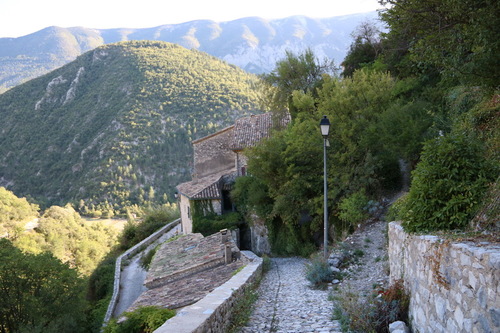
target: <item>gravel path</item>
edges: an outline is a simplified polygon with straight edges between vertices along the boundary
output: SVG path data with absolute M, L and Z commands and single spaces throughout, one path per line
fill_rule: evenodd
M 258 290 L 259 298 L 254 305 L 254 310 L 249 321 L 246 326 L 240 329 L 239 333 L 251 333 L 284 332 L 288 333 L 331 332 L 341 332 L 339 323 L 332 320 L 333 303 L 328 300 L 328 291 L 310 289 L 304 273 L 305 265 L 308 261 L 301 258 L 271 258 L 271 268 L 261 282 Z

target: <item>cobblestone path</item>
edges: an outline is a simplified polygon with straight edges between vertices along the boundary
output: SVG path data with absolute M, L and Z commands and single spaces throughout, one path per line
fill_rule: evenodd
M 240 329 L 239 333 L 265 333 L 269 332 L 284 333 L 298 333 L 341 332 L 340 325 L 337 321 L 332 320 L 333 303 L 328 300 L 328 291 L 310 289 L 304 273 L 305 265 L 308 261 L 301 258 L 271 258 L 271 268 L 263 278 L 258 290 L 259 297 L 254 306 L 254 310 L 249 321 L 246 326 Z

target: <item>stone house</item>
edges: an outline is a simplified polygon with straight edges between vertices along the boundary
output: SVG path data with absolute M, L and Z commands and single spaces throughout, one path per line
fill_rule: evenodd
M 271 113 L 258 114 L 236 120 L 234 124 L 217 132 L 192 142 L 194 153 L 194 164 L 192 180 L 178 185 L 177 189 L 182 225 L 182 229 L 185 234 L 192 233 L 193 227 L 192 213 L 195 201 L 202 200 L 210 202 L 214 212 L 220 214 L 234 210 L 229 194 L 236 177 L 246 175 L 247 159 L 243 152 L 245 148 L 253 146 L 264 138 L 269 137 L 273 129 L 285 128 L 291 119 L 289 114 L 279 118 Z

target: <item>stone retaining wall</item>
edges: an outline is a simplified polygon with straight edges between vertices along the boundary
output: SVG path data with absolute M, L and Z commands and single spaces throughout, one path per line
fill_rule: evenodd
M 171 230 L 180 223 L 181 219 L 177 219 L 172 222 L 166 225 L 155 232 L 131 248 L 126 251 L 116 259 L 115 266 L 113 294 L 111 299 L 105 316 L 103 322 L 103 328 L 108 323 L 112 316 L 116 306 L 117 301 L 118 301 L 120 285 L 120 279 L 122 263 L 123 260 L 127 260 L 146 248 L 149 245 L 161 237 L 162 235 Z
M 405 233 L 399 222 L 390 222 L 389 227 L 389 250 L 390 278 L 392 282 L 398 279 L 404 279 L 405 286 L 411 295 L 410 308 L 410 320 L 413 331 L 421 333 L 454 332 L 500 332 L 500 246 L 486 242 L 475 244 L 469 242 L 453 243 L 434 236 L 416 236 Z
M 218 333 L 227 331 L 228 324 L 231 317 L 234 306 L 241 298 L 245 292 L 262 274 L 262 259 L 251 252 L 247 251 L 241 251 L 242 255 L 246 256 L 250 261 L 245 267 L 228 281 L 216 289 L 199 301 L 181 310 L 172 318 L 166 321 L 161 327 L 154 331 L 154 333 Z

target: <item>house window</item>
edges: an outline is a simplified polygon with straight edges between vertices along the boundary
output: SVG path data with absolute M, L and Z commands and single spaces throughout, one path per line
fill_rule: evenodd
M 241 176 L 245 176 L 246 174 L 246 167 L 244 166 L 242 167 L 241 168 Z
M 188 218 L 191 218 L 190 213 L 190 206 L 187 206 L 187 214 Z

